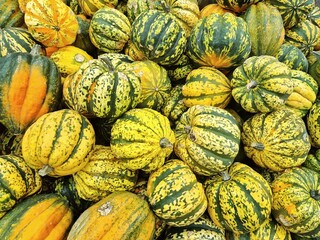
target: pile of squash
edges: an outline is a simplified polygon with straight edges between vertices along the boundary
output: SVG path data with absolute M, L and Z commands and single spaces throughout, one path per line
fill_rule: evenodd
M 316 0 L 171 0 L 0 0 L 0 11 L 0 240 L 42 240 L 46 239 L 91 240 L 206 239 L 227 240 L 248 239 L 259 240 L 320 239 L 320 51 L 320 9 Z

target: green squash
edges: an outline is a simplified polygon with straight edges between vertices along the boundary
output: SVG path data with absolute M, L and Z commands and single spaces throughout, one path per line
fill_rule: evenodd
M 236 13 L 241 13 L 246 11 L 249 6 L 258 2 L 260 1 L 258 0 L 238 0 L 234 1 L 232 0 L 216 0 L 216 1 L 222 8 L 230 10 Z
M 15 155 L 22 156 L 21 142 L 23 135 L 16 135 L 9 131 L 9 130 L 6 129 L 2 132 L 0 132 L 0 155 L 14 154 Z
M 305 162 L 301 165 L 303 166 L 319 173 L 320 175 L 320 149 L 317 149 L 313 151 L 310 151 Z
M 320 114 L 320 100 L 319 102 L 318 98 L 312 106 L 307 115 L 307 119 L 306 120 L 308 132 L 310 136 L 311 144 L 314 147 L 319 148 L 320 146 L 320 125 L 319 127 L 320 121 L 319 122 Z
M 24 15 L 20 9 L 19 6 L 18 0 L 9 0 L 11 1 L 5 0 L 1 0 L 0 3 L 0 28 L 13 27 L 21 27 L 24 23 Z

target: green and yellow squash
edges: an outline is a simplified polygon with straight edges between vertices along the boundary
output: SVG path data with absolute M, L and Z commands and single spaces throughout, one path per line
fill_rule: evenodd
M 143 61 L 134 61 L 131 66 L 133 70 L 139 78 L 141 82 L 141 93 L 140 98 L 137 105 L 138 108 L 150 108 L 159 111 L 164 104 L 168 97 L 169 93 L 171 89 L 171 81 L 167 73 L 166 69 L 155 62 L 150 60 L 145 60 Z
M 213 67 L 201 67 L 192 70 L 187 76 L 185 84 L 183 86 L 182 91 L 184 104 L 188 107 L 196 105 L 200 105 L 213 106 L 223 108 L 227 106 L 230 101 L 232 97 L 231 92 L 231 86 L 230 81 L 222 72 L 217 69 Z
M 282 18 L 280 13 L 276 7 L 269 5 L 264 2 L 259 2 L 256 4 L 251 4 L 245 12 L 243 17 L 247 24 L 248 30 L 250 36 L 251 46 L 251 54 L 256 56 L 267 55 L 275 56 L 284 41 L 285 35 L 285 30 L 283 24 Z
M 5 56 L 15 52 L 26 52 L 30 53 L 33 47 L 36 43 L 32 36 L 26 29 L 18 27 L 7 27 L 5 28 L 0 28 L 0 43 L 1 41 L 0 50 L 0 55 L 1 57 L 5 57 Z
M 293 45 L 288 43 L 285 43 L 281 45 L 281 46 L 275 57 L 281 62 L 285 63 L 290 69 L 298 70 L 306 72 L 308 72 L 309 66 L 308 60 L 301 50 L 297 47 Z
M 320 236 L 320 181 L 320 175 L 314 171 L 303 167 L 301 168 L 295 167 L 285 171 L 273 181 L 271 186 L 273 195 L 272 214 L 277 221 L 289 231 L 307 239 L 312 238 L 319 238 Z
M 109 146 L 96 145 L 90 154 L 89 161 L 84 168 L 73 174 L 73 178 L 75 183 L 75 187 L 78 193 L 81 198 L 90 201 L 98 201 L 105 197 L 111 193 L 117 191 L 128 191 L 132 190 L 136 183 L 138 178 L 138 172 L 127 169 L 122 162 L 118 159 L 116 159 Z
M 23 136 L 22 141 L 22 156 L 30 167 L 39 171 L 40 176 L 48 175 L 53 177 L 70 175 L 82 169 L 89 161 L 88 155 L 94 147 L 95 141 L 95 132 L 90 122 L 76 111 L 68 109 L 63 109 L 45 114 L 29 127 Z
M 173 145 L 175 141 L 174 133 L 170 126 L 170 123 L 167 117 L 152 109 L 146 108 L 136 108 L 128 111 L 119 118 L 113 125 L 111 131 L 111 137 L 110 144 L 111 150 L 115 156 L 123 162 L 128 169 L 135 170 L 141 169 L 148 172 L 155 170 L 163 165 L 165 161 L 173 151 Z
M 240 65 L 246 58 L 248 58 L 251 51 L 251 45 L 249 32 L 245 20 L 230 13 L 225 13 L 224 15 L 216 14 L 212 14 L 205 18 L 200 19 L 192 30 L 188 39 L 187 48 L 186 53 L 195 64 L 202 66 L 211 66 L 220 69 L 226 69 Z
M 21 156 L 12 155 L 11 153 L 6 155 L 0 155 L 0 212 L 8 211 L 14 207 L 20 200 L 40 190 L 42 183 L 41 179 L 37 172 L 30 168 Z
M 144 200 L 135 194 L 127 191 L 117 191 L 107 196 L 84 211 L 76 221 L 72 227 L 66 240 L 84 240 L 107 239 L 131 240 L 135 239 L 152 240 L 155 233 L 155 217 L 153 213 L 150 209 L 147 201 Z
M 176 19 L 172 15 L 159 10 L 147 10 L 149 11 L 142 12 L 135 20 L 132 24 L 130 39 L 135 46 L 146 58 L 155 62 L 161 65 L 170 65 L 177 62 L 186 49 L 187 38 L 185 30 L 180 26 Z
M 19 203 L 0 220 L 0 239 L 13 240 L 40 240 L 47 239 L 62 240 L 66 238 L 71 227 L 74 219 L 72 211 L 69 206 L 67 200 L 59 195 L 51 193 L 53 194 L 40 194 L 32 196 Z
M 31 53 L 22 53 L 18 52 L 7 55 L 6 57 L 0 58 L 0 64 L 1 68 L 0 75 L 0 121 L 10 131 L 15 134 L 21 134 L 35 121 L 41 116 L 46 113 L 56 110 L 60 103 L 62 95 L 62 86 L 59 72 L 55 63 L 47 57 L 40 55 L 39 50 L 40 46 L 36 44 Z
M 89 29 L 89 36 L 91 41 L 95 47 L 104 52 L 118 52 L 122 51 L 125 45 L 128 41 L 130 37 L 131 25 L 128 18 L 121 12 L 113 7 L 105 6 L 94 13 L 91 19 Z
M 307 115 L 306 121 L 307 125 L 308 132 L 310 136 L 311 144 L 313 147 L 320 148 L 320 104 L 320 100 L 317 99 L 313 105 L 312 106 Z
M 181 80 L 183 81 L 191 71 L 193 68 L 194 70 L 194 66 L 191 61 L 191 60 L 186 54 L 182 54 L 178 61 L 171 65 L 165 66 L 166 69 L 169 77 L 172 82 L 177 82 Z
M 240 66 L 233 71 L 231 82 L 232 91 L 232 95 L 235 101 L 240 104 L 242 108 L 248 112 L 254 113 L 261 112 L 269 112 L 282 108 L 290 95 L 293 91 L 293 83 L 291 79 L 291 69 L 285 64 L 279 61 L 276 57 L 265 55 L 260 56 L 253 56 L 249 58 Z
M 240 14 L 246 11 L 248 7 L 260 1 L 258 0 L 216 0 L 216 3 L 220 5 L 223 8 L 229 10 L 238 14 Z
M 207 201 L 203 187 L 201 183 L 197 181 L 196 175 L 192 171 L 187 164 L 180 160 L 176 159 L 171 159 L 162 166 L 150 174 L 148 179 L 147 192 L 148 201 L 153 212 L 161 219 L 165 221 L 167 225 L 179 227 L 187 226 L 195 222 L 207 209 Z
M 319 173 L 320 173 L 320 149 L 311 149 L 311 150 L 308 155 L 306 161 L 301 165 L 303 166 Z
M 244 145 L 245 154 L 256 163 L 259 167 L 267 168 L 273 171 L 282 171 L 288 168 L 299 166 L 306 160 L 309 151 L 311 147 L 309 136 L 306 126 L 302 118 L 290 110 L 282 109 L 267 113 L 258 113 L 244 122 L 242 134 L 241 138 Z
M 21 27 L 24 23 L 24 15 L 20 9 L 19 6 L 18 0 L 10 0 L 12 1 L 5 0 L 1 0 L 0 3 L 0 13 L 1 11 L 0 20 L 0 28 L 13 27 Z
M 0 132 L 0 155 L 4 155 L 11 154 L 15 155 L 22 156 L 22 152 L 21 143 L 23 135 L 16 135 L 9 131 L 9 130 L 6 129 L 2 132 Z
M 229 169 L 222 172 L 220 176 L 215 176 L 207 180 L 206 195 L 208 199 L 208 212 L 211 218 L 216 225 L 234 233 L 241 234 L 254 231 L 260 227 L 264 222 L 268 220 L 271 213 L 272 195 L 271 189 L 268 182 L 258 173 L 246 164 L 235 162 Z
M 80 7 L 86 16 L 91 17 L 93 16 L 95 12 L 96 12 L 100 9 L 106 6 L 113 7 L 113 8 L 117 6 L 118 4 L 118 0 L 77 0 Z
M 175 133 L 176 141 L 174 147 L 174 152 L 181 160 L 185 161 L 196 174 L 209 176 L 222 171 L 229 167 L 233 162 L 239 150 L 240 140 L 240 129 L 236 119 L 226 110 L 218 107 L 196 105 L 191 107 L 181 115 L 180 119 L 176 122 Z
M 235 14 L 233 11 L 222 7 L 217 3 L 210 3 L 202 8 L 200 12 L 200 19 L 209 16 L 211 14 L 215 13 L 223 15 L 224 14 L 227 12 L 229 12 Z
M 309 67 L 308 72 L 317 82 L 319 86 L 320 83 L 320 52 L 316 51 L 313 51 L 308 57 L 309 63 Z M 309 60 L 311 58 L 314 60 Z

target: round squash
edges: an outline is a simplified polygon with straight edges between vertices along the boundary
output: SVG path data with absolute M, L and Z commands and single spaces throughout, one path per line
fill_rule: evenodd
M 177 159 L 172 159 L 168 161 L 161 167 L 151 173 L 148 179 L 147 192 L 148 201 L 153 211 L 159 218 L 164 220 L 169 226 L 183 227 L 193 223 L 204 213 L 207 208 L 207 201 L 202 184 L 198 182 L 195 175 L 185 163 Z
M 226 107 L 232 98 L 230 81 L 222 72 L 215 68 L 211 67 L 201 67 L 191 71 L 188 75 L 186 79 L 186 83 L 183 85 L 182 90 L 184 104 L 188 107 L 196 105 L 201 105 L 214 106 L 222 108 Z
M 319 127 L 320 121 L 319 122 L 320 114 L 320 100 L 319 102 L 318 98 L 312 106 L 307 115 L 307 119 L 306 120 L 308 132 L 310 136 L 311 144 L 314 147 L 319 148 L 320 146 L 320 125 Z
M 180 80 L 184 80 L 194 67 L 194 66 L 191 61 L 191 60 L 186 54 L 182 54 L 178 61 L 171 65 L 167 66 L 165 66 L 166 69 L 169 77 L 171 81 L 176 82 L 177 82 Z
M 320 149 L 317 149 L 313 151 L 312 152 L 313 148 L 309 153 L 306 160 L 302 165 L 303 166 L 319 173 L 320 173 Z
M 67 109 L 63 109 L 45 114 L 29 127 L 23 136 L 22 143 L 22 154 L 24 159 L 31 168 L 39 170 L 39 174 L 43 176 L 47 175 L 56 177 L 70 175 L 82 169 L 89 161 L 88 155 L 94 147 L 95 141 L 95 135 L 94 130 L 91 124 L 86 118 L 75 111 Z
M 226 69 L 240 65 L 249 56 L 251 49 L 251 44 L 246 22 L 241 18 L 229 13 L 225 13 L 224 15 L 216 14 L 212 14 L 207 17 L 200 20 L 198 22 L 191 31 L 188 41 L 186 54 L 196 63 L 201 66 L 212 66 L 221 69 Z
M 48 58 L 39 54 L 40 45 L 36 45 L 31 53 L 12 53 L 7 56 L 0 59 L 0 63 L 2 70 L 0 73 L 0 120 L 6 127 L 11 132 L 15 134 L 23 134 L 27 128 L 42 115 L 57 109 L 60 103 L 62 96 L 62 87 L 61 80 L 58 69 L 54 62 Z
M 135 194 L 125 191 L 116 191 L 93 205 L 83 212 L 73 225 L 66 240 L 83 240 L 106 239 L 117 239 L 126 240 L 137 239 L 152 240 L 155 232 L 155 217 L 153 213 L 150 209 L 147 202 Z
M 18 204 L 1 219 L 0 220 L 0 239 L 15 240 L 36 240 L 51 239 L 62 240 L 66 238 L 74 219 L 72 211 L 68 205 L 68 201 L 59 195 L 51 193 L 53 194 L 38 194 L 26 199 Z
M 18 0 L 13 0 L 9 1 L 5 0 L 1 0 L 0 3 L 0 13 L 1 11 L 0 20 L 0 28 L 13 27 L 21 27 L 24 23 L 24 15 L 20 9 L 19 6 Z
M 96 145 L 90 154 L 89 158 L 89 162 L 80 170 L 73 175 L 76 190 L 81 198 L 90 201 L 98 201 L 105 197 L 113 192 L 118 191 L 132 190 L 136 183 L 138 178 L 138 172 L 127 169 L 120 160 L 116 159 L 109 146 Z
M 224 14 L 227 12 L 234 13 L 233 11 L 227 9 L 220 6 L 219 4 L 215 3 L 211 3 L 202 8 L 200 12 L 200 18 L 203 18 L 209 16 L 211 14 L 215 13 L 223 15 Z
M 186 162 L 195 173 L 200 175 L 209 176 L 224 170 L 232 164 L 239 150 L 240 138 L 240 129 L 236 119 L 226 110 L 217 107 L 196 105 L 191 107 L 181 115 L 180 119 L 176 122 L 175 133 L 176 141 L 174 147 L 175 154 L 182 160 Z
M 266 221 L 267 221 L 271 213 L 272 193 L 269 184 L 262 176 L 247 165 L 236 161 L 229 169 L 222 172 L 221 177 L 215 176 L 207 180 L 206 195 L 208 199 L 208 212 L 211 218 L 216 225 L 238 234 L 242 234 L 256 230 Z
M 174 133 L 170 127 L 170 123 L 167 117 L 152 109 L 146 108 L 136 108 L 128 111 L 117 120 L 112 127 L 110 144 L 111 150 L 115 156 L 117 158 L 124 162 L 126 167 L 132 170 L 136 170 L 141 169 L 148 172 L 152 171 L 162 166 L 168 156 L 172 153 L 175 140 Z
M 96 11 L 97 12 L 100 9 L 106 6 L 113 7 L 113 8 L 117 6 L 118 4 L 118 0 L 77 0 L 80 7 L 83 10 L 84 14 L 88 16 L 88 17 L 92 17 Z
M 233 71 L 232 80 L 231 78 L 232 95 L 235 101 L 240 104 L 242 108 L 248 112 L 254 113 L 261 112 L 268 112 L 282 108 L 290 95 L 293 91 L 293 83 L 291 79 L 291 69 L 285 64 L 278 61 L 276 57 L 265 55 L 260 56 L 253 56 L 249 58 L 240 66 Z
M 63 1 L 49 0 L 31 0 L 26 4 L 25 15 L 25 23 L 28 28 L 28 30 L 34 38 L 36 40 L 42 43 L 43 45 L 48 46 L 62 47 L 71 44 L 75 41 L 79 27 L 76 17 L 76 14 L 72 11 L 70 7 L 66 5 Z
M 295 167 L 285 171 L 273 181 L 271 186 L 273 195 L 272 214 L 279 223 L 289 231 L 305 238 L 316 238 L 320 237 L 320 181 L 320 177 L 318 173 L 309 169 L 303 167 L 301 168 Z
M 302 118 L 297 115 L 290 110 L 282 109 L 281 110 L 277 110 L 270 113 L 264 113 L 256 114 L 244 122 L 242 134 L 241 138 L 244 145 L 245 154 L 255 162 L 259 166 L 275 171 L 282 171 L 288 168 L 301 165 L 306 159 L 311 146 L 309 137 L 306 126 Z

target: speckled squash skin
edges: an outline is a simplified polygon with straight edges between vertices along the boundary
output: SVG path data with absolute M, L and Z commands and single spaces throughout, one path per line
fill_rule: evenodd
M 39 170 L 39 175 L 48 175 L 53 177 L 70 175 L 82 169 L 89 161 L 88 155 L 94 147 L 95 141 L 95 132 L 90 122 L 76 111 L 68 109 L 63 109 L 48 113 L 42 116 L 33 124 L 28 128 L 23 137 L 22 142 L 22 154 L 24 159 L 31 168 Z
M 175 141 L 174 150 L 175 154 L 189 165 L 193 172 L 200 175 L 209 176 L 222 171 L 231 165 L 239 150 L 240 138 L 240 129 L 236 119 L 226 110 L 217 107 L 196 105 L 191 107 L 185 112 L 182 115 L 176 124 L 175 131 L 176 143 Z
M 315 25 L 319 27 L 320 27 L 320 10 L 319 6 L 315 5 L 315 7 L 311 10 L 307 16 L 307 19 L 313 23 Z
M 212 66 L 221 69 L 226 69 L 240 65 L 249 56 L 251 49 L 251 44 L 246 22 L 241 18 L 229 13 L 225 13 L 224 15 L 216 14 L 212 14 L 209 16 L 198 21 L 192 30 L 188 40 L 187 49 L 186 53 L 195 63 L 201 66 Z M 208 32 L 211 34 L 203 34 Z M 243 44 L 239 44 L 240 41 Z
M 127 0 L 127 16 L 131 23 L 135 20 L 140 13 L 147 11 L 151 9 L 156 9 L 156 7 L 157 1 L 147 0 L 140 1 L 138 0 Z M 159 0 L 158 2 L 160 2 Z
M 71 44 L 75 41 L 79 26 L 76 18 L 76 14 L 72 11 L 70 7 L 66 5 L 63 1 L 49 0 L 29 0 L 26 6 L 24 19 L 28 30 L 34 38 L 36 40 L 42 43 L 43 45 L 48 46 L 62 47 Z
M 271 188 L 266 180 L 262 176 L 247 165 L 237 162 L 235 162 L 227 171 L 223 172 L 222 177 L 217 176 L 208 180 L 209 182 L 206 188 L 206 195 L 208 199 L 208 212 L 211 218 L 216 225 L 230 231 L 241 234 L 256 230 L 269 218 L 271 212 L 272 196 Z
M 32 48 L 36 43 L 32 36 L 26 29 L 17 27 L 8 27 L 4 28 L 0 28 L 0 39 L 1 43 L 0 48 L 0 57 L 4 57 L 9 54 L 15 52 L 30 52 Z
M 5 155 L 0 155 L 0 184 L 1 188 L 0 193 L 0 212 L 8 211 L 14 207 L 20 200 L 40 190 L 41 186 L 41 179 L 37 172 L 36 172 L 30 168 L 21 156 L 10 154 Z
M 308 155 L 306 160 L 303 164 L 302 166 L 303 166 L 319 173 L 320 173 L 320 149 L 317 149 L 313 151 L 311 150 Z
M 231 91 L 231 86 L 230 81 L 222 72 L 215 68 L 211 67 L 200 67 L 193 70 L 187 75 L 186 82 L 183 86 L 182 91 L 184 104 L 188 107 L 196 105 L 217 106 L 215 107 L 225 108 L 228 104 L 232 98 Z
M 204 240 L 202 239 L 211 240 L 225 240 L 225 231 L 224 229 L 219 227 L 214 224 L 207 214 L 203 214 L 200 218 L 193 223 L 185 227 L 169 227 L 166 231 L 165 240 L 191 239 L 196 240 Z
M 68 76 L 65 80 L 63 86 L 63 95 L 65 102 L 68 107 L 77 111 L 89 117 L 94 117 L 105 118 L 109 123 L 113 122 L 125 112 L 133 108 L 137 105 L 141 90 L 140 80 L 131 69 L 122 69 L 114 65 L 120 62 L 115 63 L 107 57 L 100 58 L 91 60 L 81 65 L 77 72 Z
M 308 72 L 309 64 L 307 58 L 299 48 L 293 45 L 288 43 L 285 43 L 281 45 L 281 46 L 275 57 L 281 62 L 285 63 L 289 68 L 306 72 Z
M 109 146 L 96 145 L 90 154 L 89 158 L 89 162 L 80 171 L 76 172 L 73 176 L 76 190 L 81 198 L 90 201 L 98 201 L 105 197 L 111 193 L 117 191 L 121 191 L 132 190 L 136 183 L 138 178 L 138 172 L 127 169 L 120 160 L 116 159 Z
M 285 43 L 289 43 L 299 48 L 306 56 L 312 52 L 318 41 L 319 37 L 320 31 L 318 27 L 308 20 L 306 20 L 301 22 L 295 26 L 287 30 L 285 36 Z
M 181 80 L 183 81 L 191 71 L 193 68 L 194 70 L 194 66 L 191 61 L 191 60 L 186 54 L 182 54 L 178 61 L 171 65 L 165 67 L 167 71 L 169 77 L 172 82 L 177 82 Z
M 259 166 L 275 171 L 282 171 L 288 168 L 301 165 L 306 159 L 311 146 L 309 137 L 306 126 L 302 118 L 292 112 L 291 110 L 281 109 L 282 110 L 277 110 L 270 113 L 264 113 L 256 114 L 244 122 L 243 129 L 241 137 L 246 155 L 250 158 Z
M 291 78 L 293 82 L 293 91 L 288 98 L 285 104 L 285 108 L 288 108 L 292 110 L 298 115 L 303 118 L 308 112 L 311 107 L 316 100 L 318 91 L 318 85 L 316 81 L 312 78 L 312 76 L 305 72 L 297 70 L 291 70 Z
M 116 157 L 122 161 L 128 169 L 135 170 L 141 169 L 148 172 L 152 171 L 163 165 L 167 157 L 172 153 L 175 140 L 174 132 L 170 127 L 170 123 L 167 117 L 152 109 L 146 108 L 136 108 L 128 111 L 117 120 L 112 127 L 110 144 L 111 150 Z
M 291 69 L 285 64 L 279 61 L 273 56 L 264 55 L 262 56 L 253 56 L 249 58 L 240 66 L 234 70 L 231 81 L 232 95 L 235 101 L 240 104 L 242 108 L 251 113 L 264 112 L 269 112 L 281 108 L 285 103 L 290 95 L 293 91 L 293 83 L 291 79 Z
M 268 0 L 267 2 L 274 6 L 278 9 L 281 14 L 283 20 L 284 28 L 289 29 L 296 25 L 300 22 L 306 19 L 308 14 L 315 6 L 315 1 L 313 0 L 295 0 L 291 1 L 285 0 Z
M 125 191 L 118 191 L 109 195 L 105 198 L 96 203 L 83 212 L 73 225 L 66 240 L 83 240 L 106 239 L 110 239 L 133 240 L 138 239 L 153 240 L 155 229 L 155 217 L 153 213 L 150 209 L 147 202 L 135 194 Z
M 180 119 L 181 115 L 189 108 L 184 104 L 183 99 L 182 90 L 183 84 L 179 84 L 174 87 L 170 90 L 169 96 L 161 109 L 161 113 L 167 117 L 171 122 L 175 122 Z
M 77 0 L 79 5 L 83 11 L 86 16 L 92 17 L 96 11 L 97 12 L 100 9 L 106 6 L 113 7 L 113 8 L 117 6 L 118 4 L 118 0 Z
M 0 9 L 1 13 L 0 20 L 0 28 L 13 27 L 20 27 L 23 25 L 24 21 L 24 16 L 19 7 L 19 5 L 18 0 L 13 0 L 9 1 L 5 0 L 1 0 L 0 3 L 1 8 Z
M 171 89 L 171 81 L 167 73 L 166 69 L 153 61 L 149 60 L 142 61 L 136 61 L 131 64 L 133 70 L 139 78 L 141 82 L 141 93 L 140 98 L 137 105 L 138 108 L 150 108 L 159 111 L 168 97 L 169 93 Z
M 292 240 L 291 235 L 289 231 L 287 230 L 281 225 L 271 218 L 268 219 L 270 220 L 265 221 L 259 228 L 251 232 L 246 233 L 242 234 L 238 234 L 233 232 L 228 231 L 226 232 L 226 236 L 227 240 L 248 240 L 246 239 L 255 240 Z
M 183 161 L 176 159 L 171 159 L 164 164 L 163 166 L 152 172 L 148 179 L 147 192 L 148 201 L 152 210 L 158 217 L 166 222 L 170 226 L 183 227 L 191 224 L 197 220 L 205 211 L 207 208 L 207 201 L 203 187 L 201 183 L 197 181 L 196 175 L 191 170 Z
M 320 101 L 318 100 L 316 100 L 314 104 L 312 106 L 307 115 L 307 122 L 306 120 L 308 132 L 310 136 L 311 144 L 313 147 L 320 148 L 320 130 L 319 126 L 320 112 Z
M 271 5 L 269 5 L 263 2 L 259 2 L 256 4 L 250 5 L 245 12 L 243 17 L 247 23 L 248 31 L 250 36 L 251 46 L 251 55 L 259 56 L 264 55 L 268 55 L 275 56 L 280 47 L 284 41 L 285 31 L 281 15 L 277 8 Z
M 301 168 L 295 167 L 285 171 L 273 181 L 271 186 L 273 195 L 272 214 L 278 222 L 291 232 L 306 238 L 316 237 L 320 237 L 320 188 L 319 173 L 303 167 Z
M 308 72 L 317 82 L 319 86 L 320 83 L 320 52 L 316 51 L 313 51 L 308 57 L 309 63 L 309 67 Z M 312 58 L 313 60 L 310 59 Z
M 22 140 L 23 135 L 16 135 L 6 129 L 2 132 L 0 132 L 0 155 L 12 154 L 20 156 L 22 156 L 21 142 Z
M 114 8 L 106 6 L 94 13 L 90 22 L 89 31 L 89 36 L 91 41 L 95 47 L 104 52 L 118 52 L 122 51 L 125 45 L 128 41 L 130 36 L 131 29 L 131 25 L 128 19 L 125 14 Z
M 0 221 L 0 239 L 17 240 L 34 239 L 32 240 L 51 239 L 61 240 L 65 239 L 73 222 L 73 214 L 66 199 L 56 194 L 37 194 L 21 202 L 13 209 L 4 216 Z
M 174 63 L 179 60 L 179 59 L 184 52 L 186 48 L 187 39 L 186 34 L 183 28 L 179 25 L 174 17 L 170 14 L 157 10 L 147 10 L 149 11 L 142 12 L 135 20 L 132 24 L 132 26 L 130 38 L 132 42 L 139 51 L 141 51 L 146 58 L 155 62 L 161 65 L 169 65 Z
M 0 64 L 3 70 L 0 74 L 0 122 L 11 132 L 15 134 L 23 134 L 27 128 L 42 115 L 57 109 L 62 97 L 61 89 L 62 85 L 58 69 L 53 61 L 44 56 L 40 55 L 38 51 L 40 47 L 38 44 L 32 51 L 31 53 L 12 53 L 5 57 L 0 59 Z

